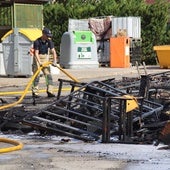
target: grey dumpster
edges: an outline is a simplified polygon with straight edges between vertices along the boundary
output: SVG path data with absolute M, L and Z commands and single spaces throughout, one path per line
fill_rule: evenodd
M 42 31 L 39 29 L 26 29 L 28 28 L 22 29 L 18 29 L 14 28 L 16 29 L 11 30 L 6 34 L 2 37 L 2 46 L 4 63 L 5 71 L 7 76 L 27 76 L 25 77 L 32 75 L 32 58 L 29 54 L 29 51 L 34 40 L 42 35 Z
M 1 75 L 5 76 L 6 74 L 5 68 L 4 65 L 3 50 L 2 49 L 2 43 L 0 43 L 0 75 Z
M 69 32 L 65 32 L 62 37 L 61 39 L 60 54 L 60 65 L 65 68 L 95 68 L 99 67 L 98 59 L 97 54 L 97 47 L 95 35 L 90 31 L 73 31 Z

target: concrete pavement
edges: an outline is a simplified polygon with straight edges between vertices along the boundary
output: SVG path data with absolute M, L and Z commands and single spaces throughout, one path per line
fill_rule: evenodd
M 103 80 L 111 78 L 121 79 L 123 77 L 134 77 L 139 76 L 138 71 L 136 67 L 124 68 L 116 68 L 104 67 L 100 67 L 98 68 L 91 68 L 71 69 L 64 69 L 67 73 L 81 82 L 88 82 L 96 80 Z M 0 76 L 0 89 L 4 87 L 5 86 L 13 87 L 20 86 L 25 86 L 29 82 L 30 78 L 22 77 L 16 77 L 12 78 L 3 76 Z M 163 72 L 170 71 L 170 69 L 163 69 L 158 66 L 146 66 L 147 75 L 148 74 L 152 74 L 159 73 Z M 58 81 L 58 78 L 69 80 L 72 80 L 62 72 L 60 70 L 59 74 L 53 74 L 54 83 Z M 145 74 L 144 69 L 141 65 L 139 68 L 140 75 L 141 74 Z M 44 76 L 42 76 L 40 80 L 40 83 L 44 83 L 45 84 Z

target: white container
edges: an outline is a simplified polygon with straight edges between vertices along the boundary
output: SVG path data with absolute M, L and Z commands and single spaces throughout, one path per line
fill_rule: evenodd
M 88 31 L 89 30 L 88 19 L 69 19 L 68 27 L 68 31 L 70 32 L 78 30 L 81 31 Z
M 141 37 L 141 18 L 139 17 L 113 17 L 112 20 L 112 36 L 115 37 L 120 29 L 122 30 L 126 30 L 126 35 L 130 38 L 136 39 L 140 39 Z
M 60 67 L 58 64 L 58 67 L 55 67 L 51 65 L 50 64 L 51 74 L 54 75 L 59 75 L 60 74 L 60 70 L 61 69 L 57 68 Z

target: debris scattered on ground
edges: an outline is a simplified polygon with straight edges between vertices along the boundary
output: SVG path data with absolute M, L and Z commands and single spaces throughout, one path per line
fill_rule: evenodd
M 15 107 L 11 109 L 0 110 L 0 128 L 3 133 L 14 132 L 27 133 L 35 129 L 40 131 L 43 134 L 53 134 L 67 136 L 87 141 L 96 141 L 96 140 L 107 143 L 113 142 L 120 143 L 152 143 L 159 144 L 160 141 L 167 144 L 170 143 L 169 132 L 167 129 L 169 129 L 169 99 L 170 97 L 169 92 L 170 72 L 157 73 L 159 74 L 144 75 L 136 78 L 124 77 L 120 80 L 117 80 L 113 78 L 100 81 L 93 81 L 89 83 L 76 83 L 71 81 L 60 79 L 59 84 L 60 89 L 56 98 L 52 99 L 45 97 L 38 98 L 33 101 L 32 97 L 26 97 L 20 106 Z M 61 93 L 65 84 L 69 85 L 71 89 L 69 94 L 63 97 Z M 17 98 L 8 98 L 2 97 L 0 101 L 2 105 L 17 100 Z M 139 107 L 133 109 L 135 101 L 136 101 Z M 127 94 L 134 97 L 132 99 L 126 98 Z M 126 107 L 132 107 L 132 110 L 127 112 Z

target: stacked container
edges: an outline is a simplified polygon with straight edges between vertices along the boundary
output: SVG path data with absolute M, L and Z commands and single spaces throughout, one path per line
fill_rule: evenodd
M 112 36 L 110 40 L 110 63 L 111 67 L 121 67 L 129 67 L 131 62 L 131 65 L 133 65 L 137 62 L 140 62 L 141 41 L 141 22 L 140 17 L 113 17 L 112 20 Z M 118 65 L 118 61 L 124 59 L 123 63 L 120 66 L 120 62 Z M 118 44 L 116 43 L 120 43 L 120 47 Z M 126 55 L 127 51 L 128 51 L 128 55 Z M 124 47 L 121 46 L 124 45 Z M 119 49 L 119 52 L 118 50 L 116 49 Z M 114 63 L 115 61 L 115 65 Z
M 120 17 L 106 16 L 104 17 L 100 17 L 85 19 L 87 20 L 81 19 L 69 19 L 69 24 L 68 28 L 69 28 L 68 32 L 75 31 L 87 31 L 91 30 L 94 34 L 96 38 L 97 46 L 97 56 L 99 64 L 103 66 L 113 65 L 113 61 L 118 60 L 119 60 L 119 57 L 116 57 L 113 51 L 114 47 L 112 46 L 117 46 L 117 44 L 115 44 L 116 40 L 114 42 L 112 38 L 116 38 L 119 39 L 119 37 L 124 37 L 125 39 L 120 38 L 120 41 L 124 41 L 122 42 L 126 47 L 122 47 L 127 49 L 127 47 L 126 39 L 128 39 L 129 57 L 129 61 L 132 65 L 136 63 L 136 61 L 140 62 L 141 42 L 141 21 L 140 17 L 135 17 L 131 16 L 127 17 Z M 111 26 L 108 29 L 103 32 L 102 33 L 102 29 L 106 26 L 110 26 L 109 25 L 111 22 Z M 89 22 L 92 21 L 94 25 L 93 26 L 95 25 L 97 30 L 94 30 L 94 27 L 90 27 L 88 26 L 92 23 Z M 119 47 L 119 51 L 122 55 L 122 52 L 120 48 Z M 124 66 L 126 67 L 131 64 L 125 64 Z M 111 57 L 114 57 L 114 60 L 111 59 Z M 96 22 L 96 26 L 95 24 L 94 22 Z M 100 37 L 99 33 L 101 33 Z M 111 43 L 109 42 L 112 41 Z
M 113 17 L 112 20 L 112 33 L 113 37 L 116 37 L 119 30 L 122 29 L 120 30 L 125 30 L 126 32 L 127 37 L 134 39 L 140 39 L 141 37 L 141 22 L 140 17 Z

